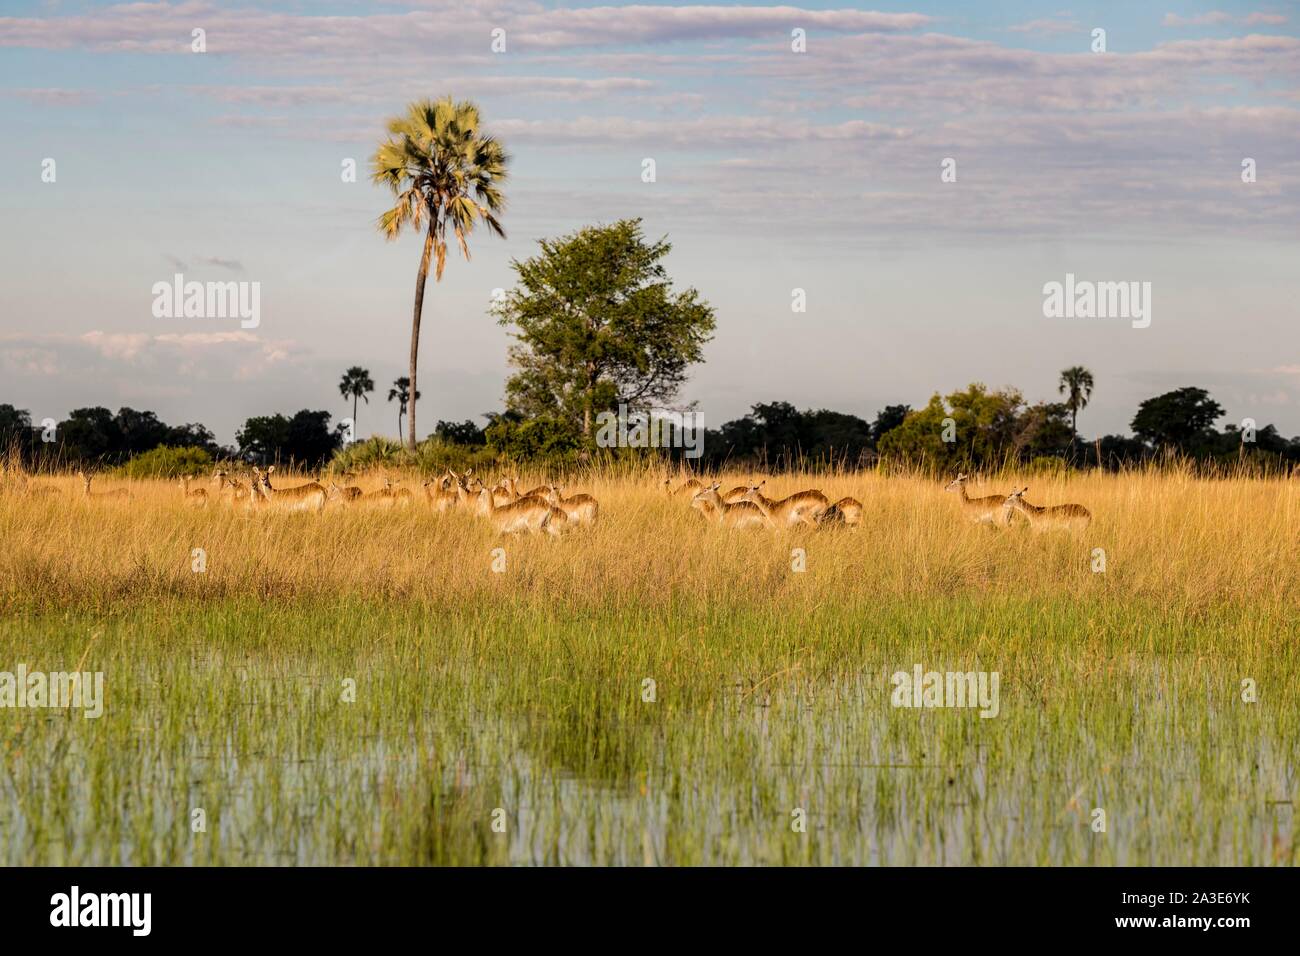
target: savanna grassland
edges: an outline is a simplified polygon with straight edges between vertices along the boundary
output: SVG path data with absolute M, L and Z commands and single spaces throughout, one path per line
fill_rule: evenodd
M 664 495 L 652 473 L 607 472 L 569 480 L 601 501 L 598 525 L 558 537 L 499 538 L 473 514 L 329 509 L 321 515 L 186 508 L 174 483 L 133 483 L 131 503 L 84 502 L 76 478 L 38 478 L 59 496 L 0 495 L 0 669 L 103 671 L 106 703 L 98 720 L 72 710 L 0 709 L 0 864 L 1295 864 L 1300 775 L 1300 481 L 1209 479 L 1155 472 L 1023 479 L 1033 503 L 1081 502 L 1095 517 L 1082 535 L 972 525 L 938 482 L 870 473 L 772 478 L 776 493 L 812 486 L 864 502 L 862 526 L 773 532 L 722 530 Z M 1000 673 L 999 715 L 983 720 L 974 709 L 895 709 L 890 674 L 923 669 Z M 1021 475 L 971 485 L 971 495 L 1006 493 Z M 793 571 L 793 549 L 804 549 L 807 570 Z M 193 571 L 194 548 L 206 552 L 206 571 Z

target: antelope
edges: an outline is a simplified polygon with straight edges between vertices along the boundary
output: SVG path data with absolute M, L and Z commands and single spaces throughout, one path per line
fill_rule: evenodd
M 270 474 L 276 470 L 273 464 L 265 472 L 253 467 L 254 481 L 254 489 L 266 503 L 284 506 L 288 510 L 310 510 L 319 513 L 323 511 L 327 500 L 327 493 L 325 488 L 315 481 L 290 488 L 276 489 L 270 484 Z
M 332 501 L 338 501 L 344 504 L 353 504 L 362 496 L 362 490 L 356 486 L 345 486 L 341 487 L 332 479 L 329 483 L 327 493 L 327 500 Z
M 671 486 L 672 478 L 665 478 L 663 484 L 664 491 L 671 498 L 680 498 L 688 495 L 692 497 L 697 493 L 705 489 L 706 485 L 696 477 L 690 477 L 674 491 Z
M 183 495 L 183 499 L 186 504 L 197 507 L 206 507 L 208 503 L 208 491 L 204 488 L 197 488 L 191 491 L 189 485 L 193 478 L 192 474 L 178 478 Z
M 543 531 L 557 537 L 568 526 L 568 517 L 565 511 L 552 506 L 539 497 L 526 497 L 497 507 L 492 490 L 485 487 L 478 493 L 477 506 L 478 515 L 489 518 L 499 534 L 526 532 L 534 533 Z
M 747 494 L 750 489 L 750 485 L 741 485 L 733 488 L 721 497 L 724 502 L 730 504 L 734 504 L 745 499 Z
M 999 495 L 969 498 L 965 486 L 970 477 L 964 473 L 959 473 L 957 477 L 946 487 L 944 491 L 957 492 L 962 511 L 974 522 L 996 524 L 1000 516 L 1005 524 L 1009 519 L 1009 514 L 1004 507 L 1006 499 Z
M 588 494 L 580 493 L 567 498 L 563 497 L 561 487 L 553 484 L 548 487 L 548 493 L 542 497 L 550 505 L 564 511 L 569 521 L 577 524 L 590 526 L 595 524 L 599 509 L 598 501 L 592 496 Z
M 823 514 L 830 508 L 830 501 L 823 493 L 816 489 L 797 492 L 783 499 L 775 500 L 764 497 L 760 488 L 765 484 L 765 480 L 747 488 L 743 499 L 755 504 L 767 514 L 776 525 L 788 527 L 799 524 L 815 525 Z
M 491 489 L 494 496 L 494 500 L 501 500 L 506 503 L 512 502 L 526 496 L 520 494 L 517 487 L 518 477 L 505 477 L 496 485 Z
M 714 482 L 711 486 L 695 494 L 692 499 L 691 506 L 702 514 L 706 519 L 728 528 L 770 528 L 774 526 L 769 516 L 755 502 L 745 501 L 726 503 L 718 493 L 720 482 Z
M 515 500 L 530 497 L 540 497 L 545 498 L 551 489 L 550 485 L 543 484 L 535 487 L 526 492 L 519 492 L 517 485 L 517 478 L 508 480 L 510 491 Z
M 385 478 L 384 483 L 385 490 L 392 496 L 396 504 L 404 507 L 408 507 L 413 503 L 414 499 L 413 493 L 410 488 L 402 487 L 398 487 L 398 483 L 393 482 Z
M 842 524 L 848 526 L 855 526 L 861 523 L 862 503 L 851 497 L 845 497 L 835 502 L 817 518 L 818 524 Z
M 245 482 L 239 478 L 230 478 L 224 470 L 219 470 L 213 474 L 213 481 L 217 483 L 217 493 L 223 503 L 234 507 L 238 502 L 251 509 L 260 501 L 260 496 L 254 490 L 254 481 Z
M 91 492 L 92 477 L 79 470 L 77 473 L 83 482 L 84 499 L 101 501 L 112 500 L 125 500 L 131 497 L 130 490 L 123 488 L 102 492 Z
M 381 488 L 363 493 L 357 496 L 355 500 L 357 504 L 385 507 L 393 507 L 401 502 L 395 490 L 393 483 L 385 477 Z M 409 496 L 409 489 L 406 494 Z
M 459 498 L 458 492 L 451 489 L 452 481 L 451 473 L 449 470 L 440 480 L 426 480 L 423 485 L 427 501 L 437 512 L 442 513 L 457 505 Z
M 448 469 L 449 474 L 455 482 L 455 492 L 457 496 L 457 503 L 461 506 L 467 508 L 474 506 L 480 491 L 485 489 L 482 483 L 478 478 L 471 477 L 473 469 L 467 470 L 464 475 L 459 475 Z
M 1051 506 L 1036 506 L 1023 499 L 1023 495 L 1028 489 L 1028 485 L 1008 495 L 1004 501 L 1005 521 L 1010 524 L 1014 511 L 1018 511 L 1025 516 L 1031 528 L 1038 532 L 1060 528 L 1078 531 L 1086 529 L 1091 520 L 1091 513 L 1084 507 L 1077 504 L 1066 504 Z

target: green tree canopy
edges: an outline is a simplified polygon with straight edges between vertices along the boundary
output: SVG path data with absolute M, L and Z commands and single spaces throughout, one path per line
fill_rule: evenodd
M 519 284 L 492 308 L 502 325 L 511 327 L 518 344 L 510 348 L 511 364 L 516 370 L 506 385 L 506 407 L 525 416 L 569 421 L 584 435 L 590 435 L 595 415 L 624 403 L 633 410 L 672 406 L 690 365 L 699 361 L 715 326 L 714 312 L 693 287 L 675 293 L 662 262 L 672 247 L 665 238 L 650 244 L 643 236 L 640 218 L 585 228 L 573 234 L 540 242 L 541 254 L 527 260 L 512 262 Z
M 1196 454 L 1214 443 L 1213 424 L 1224 413 L 1222 407 L 1210 397 L 1206 390 L 1196 387 L 1183 387 L 1142 402 L 1131 424 L 1134 434 L 1158 449 L 1171 447 L 1188 454 Z
M 328 412 L 301 410 L 290 418 L 280 414 L 249 418 L 236 436 L 242 454 L 256 463 L 265 464 L 277 461 L 292 461 L 310 467 L 315 467 L 328 458 L 340 447 L 342 437 L 338 429 L 331 431 L 329 424 L 331 416 Z
M 917 463 L 923 462 L 943 472 L 998 463 L 1017 448 L 1021 425 L 1019 418 L 1024 402 L 1020 391 L 1010 388 L 992 391 L 982 384 L 973 382 L 967 389 L 949 394 L 945 399 L 935 393 L 925 407 L 907 413 L 902 423 L 881 437 L 878 447 L 881 453 Z

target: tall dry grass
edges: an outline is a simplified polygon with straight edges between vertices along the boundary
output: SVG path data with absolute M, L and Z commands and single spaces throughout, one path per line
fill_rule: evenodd
M 354 596 L 453 602 L 506 601 L 563 606 L 659 606 L 685 595 L 728 604 L 781 608 L 822 602 L 961 595 L 1132 599 L 1192 613 L 1216 603 L 1250 606 L 1263 615 L 1294 610 L 1300 590 L 1300 481 L 1196 478 L 1187 473 L 1075 474 L 1048 478 L 1010 474 L 970 486 L 970 495 L 1004 494 L 1017 484 L 1029 484 L 1028 500 L 1038 504 L 1079 503 L 1089 508 L 1094 518 L 1086 533 L 1033 533 L 1018 520 L 1010 529 L 968 523 L 940 482 L 866 472 L 828 476 L 785 474 L 768 480 L 769 495 L 818 486 L 832 499 L 850 494 L 864 503 L 863 523 L 857 528 L 746 532 L 722 530 L 701 520 L 685 499 L 668 500 L 656 472 L 625 470 L 568 481 L 566 492 L 587 491 L 602 503 L 599 524 L 553 540 L 496 537 L 486 522 L 466 512 L 438 515 L 423 505 L 418 478 L 406 477 L 418 497 L 413 508 L 384 511 L 331 506 L 323 515 L 184 506 L 176 483 L 100 481 L 96 490 L 130 486 L 133 498 L 123 503 L 85 501 L 76 477 L 46 478 L 32 483 L 58 488 L 58 496 L 0 493 L 0 600 L 13 607 L 103 606 L 174 595 L 188 598 Z M 791 553 L 798 547 L 805 552 L 807 573 L 793 573 Z M 493 573 L 493 550 L 505 549 L 506 573 Z M 206 552 L 206 573 L 192 572 L 192 552 Z M 750 474 L 721 474 L 724 487 L 750 480 Z M 548 476 L 524 473 L 520 483 L 529 487 Z M 381 477 L 373 474 L 360 483 L 376 488 Z M 1100 554 L 1104 552 L 1105 572 L 1093 571 Z

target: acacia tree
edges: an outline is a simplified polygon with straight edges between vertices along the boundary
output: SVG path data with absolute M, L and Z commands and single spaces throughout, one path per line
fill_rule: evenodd
M 589 438 L 595 415 L 623 404 L 635 410 L 672 405 L 691 365 L 702 360 L 702 349 L 715 327 L 714 309 L 692 288 L 675 293 L 661 260 L 672 250 L 665 238 L 649 244 L 642 234 L 641 219 L 627 219 L 608 225 L 590 226 L 558 239 L 540 240 L 541 254 L 513 265 L 519 283 L 492 307 L 501 324 L 510 327 L 517 342 L 509 351 L 513 373 L 506 385 L 506 407 L 527 417 L 562 419 Z
M 372 181 L 389 187 L 397 203 L 380 217 L 378 226 L 388 240 L 396 240 L 405 226 L 426 230 L 415 290 L 408 377 L 411 394 L 408 423 L 410 448 L 416 445 L 416 413 L 418 348 L 425 288 L 431 259 L 435 262 L 435 282 L 441 280 L 446 258 L 446 236 L 449 225 L 464 258 L 470 258 L 467 240 L 477 221 L 482 221 L 492 233 L 506 237 L 497 217 L 504 210 L 505 200 L 499 188 L 507 176 L 508 156 L 497 139 L 481 134 L 478 107 L 469 101 L 454 102 L 449 96 L 436 101 L 424 100 L 410 104 L 406 114 L 392 119 L 387 124 L 389 136 L 372 157 Z

